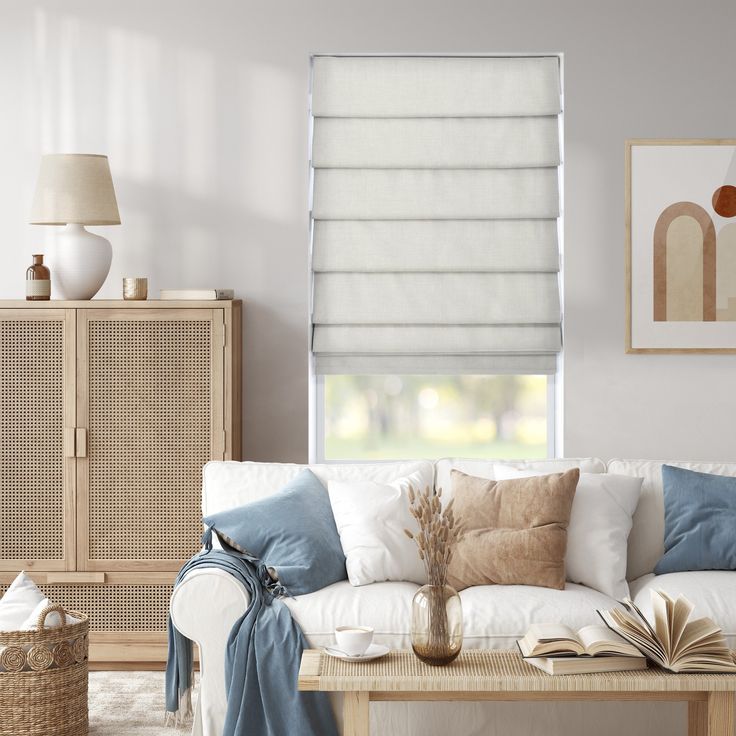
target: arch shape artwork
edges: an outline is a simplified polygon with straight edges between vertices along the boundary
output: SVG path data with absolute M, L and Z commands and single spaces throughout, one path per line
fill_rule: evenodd
M 683 318 L 695 321 L 716 321 L 716 232 L 712 218 L 704 208 L 695 203 L 685 201 L 672 204 L 663 210 L 656 222 L 653 239 L 653 269 L 654 321 L 671 321 L 684 319 L 668 312 L 668 303 L 673 304 L 678 297 L 668 293 L 668 281 L 675 279 L 689 289 L 702 289 L 702 312 L 700 312 L 700 295 L 697 296 L 697 314 Z M 688 269 L 686 259 L 671 262 L 668 274 L 668 246 L 672 248 L 688 249 L 699 248 L 697 269 Z M 692 283 L 692 278 L 698 279 L 702 263 L 702 283 Z

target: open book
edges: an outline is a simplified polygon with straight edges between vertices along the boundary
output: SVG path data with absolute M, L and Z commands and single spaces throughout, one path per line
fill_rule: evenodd
M 654 621 L 650 623 L 635 604 L 628 598 L 623 601 L 624 610 L 614 609 L 599 612 L 607 626 L 631 643 L 657 664 L 674 672 L 736 672 L 736 664 L 727 646 L 721 629 L 709 618 L 689 619 L 695 606 L 682 595 L 675 600 L 662 591 L 652 590 L 651 595 Z
M 559 656 L 586 656 L 593 657 L 605 655 L 609 656 L 614 655 L 642 658 L 642 654 L 636 647 L 604 625 L 589 625 L 576 632 L 563 624 L 532 624 L 528 632 L 518 643 L 519 649 L 524 657 Z

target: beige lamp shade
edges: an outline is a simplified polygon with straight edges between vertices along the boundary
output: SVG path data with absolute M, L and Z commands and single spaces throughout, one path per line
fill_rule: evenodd
M 50 154 L 42 156 L 39 175 L 31 213 L 31 224 L 61 225 L 72 223 L 86 225 L 115 225 L 121 223 L 107 156 L 92 154 Z

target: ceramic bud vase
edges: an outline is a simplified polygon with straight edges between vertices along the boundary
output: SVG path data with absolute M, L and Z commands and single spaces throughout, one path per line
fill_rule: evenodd
M 420 660 L 430 665 L 438 666 L 447 665 L 457 657 L 462 647 L 463 632 L 461 600 L 456 590 L 448 585 L 436 585 L 428 584 L 419 589 L 413 598 L 411 635 L 412 647 L 415 654 Z

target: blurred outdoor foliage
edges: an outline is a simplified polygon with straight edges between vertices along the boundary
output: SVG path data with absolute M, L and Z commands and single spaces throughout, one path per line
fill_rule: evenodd
M 428 458 L 447 456 L 514 458 L 547 457 L 547 376 L 504 375 L 478 376 L 335 375 L 325 377 L 325 459 Z

